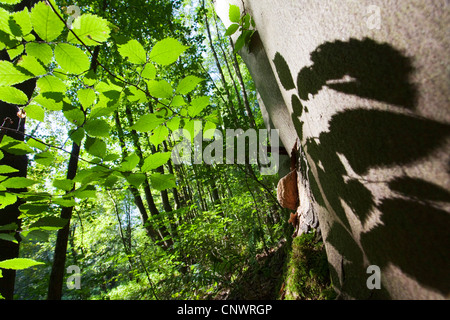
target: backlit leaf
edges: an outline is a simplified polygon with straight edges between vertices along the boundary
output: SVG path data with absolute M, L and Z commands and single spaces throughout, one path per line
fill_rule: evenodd
M 76 74 L 80 74 L 86 71 L 90 68 L 90 60 L 88 56 L 79 48 L 69 44 L 63 43 L 58 43 L 55 48 L 54 52 L 55 58 L 57 62 L 61 67 L 61 68 L 70 73 Z
M 171 154 L 170 152 L 167 152 L 163 153 L 159 153 L 153 154 L 149 156 L 144 160 L 144 164 L 141 168 L 142 172 L 148 172 L 152 170 L 156 169 L 163 165 L 167 163 L 170 158 Z
M 6 174 L 18 172 L 20 171 L 16 169 L 7 165 L 0 165 L 0 174 Z
M 150 94 L 151 95 L 156 98 L 169 98 L 173 95 L 173 90 L 170 84 L 165 80 L 161 80 L 159 81 L 155 80 L 151 80 L 147 82 L 148 86 L 148 90 Z
M 135 64 L 143 64 L 147 62 L 147 57 L 146 52 L 142 45 L 136 40 L 133 39 L 126 43 L 127 44 L 120 45 L 118 50 L 122 57 L 128 59 L 129 62 Z
M 45 112 L 39 105 L 35 104 L 31 104 L 27 106 L 24 109 L 26 112 L 28 118 L 34 119 L 38 121 L 43 122 L 45 121 Z
M 169 134 L 169 129 L 166 127 L 162 125 L 153 130 L 152 136 L 150 138 L 150 142 L 154 145 L 156 146 L 160 144 L 165 140 L 166 140 Z
M 97 157 L 102 158 L 105 156 L 107 149 L 106 143 L 102 140 L 97 138 L 92 138 L 88 136 L 86 139 L 85 145 L 86 151 L 92 155 Z
M 53 185 L 55 188 L 60 189 L 66 191 L 71 191 L 74 186 L 74 181 L 69 179 L 57 179 L 53 181 Z
M 38 182 L 35 181 L 27 178 L 21 177 L 12 177 L 2 182 L 1 185 L 4 187 L 12 189 L 18 189 L 25 188 L 29 187 L 38 183 Z
M 238 6 L 230 4 L 229 9 L 229 18 L 231 22 L 238 23 L 240 22 L 240 15 L 241 17 L 240 9 Z
M 53 51 L 50 46 L 46 43 L 27 43 L 25 47 L 26 53 L 27 51 L 28 56 L 32 56 L 36 58 L 46 65 L 50 63 L 52 61 L 53 57 Z
M 7 61 L 0 61 L 0 86 L 8 86 L 20 83 L 32 78 L 32 76 L 24 73 L 16 68 L 11 62 Z
M 0 100 L 5 102 L 8 103 L 18 105 L 24 105 L 28 102 L 28 98 L 24 92 L 14 87 L 0 87 Z
M 35 31 L 42 40 L 49 42 L 55 40 L 62 32 L 65 26 L 63 22 L 59 18 L 49 5 L 44 2 L 39 2 L 31 9 L 31 21 Z
M 0 268 L 7 269 L 17 270 L 21 270 L 25 269 L 39 265 L 43 265 L 45 263 L 35 261 L 30 259 L 20 258 L 13 258 L 15 259 L 3 260 L 5 261 L 0 261 Z
M 154 114 L 149 114 L 142 116 L 131 128 L 139 132 L 148 132 L 154 129 L 158 126 L 164 122 L 164 119 L 158 117 Z
M 191 103 L 191 104 L 188 109 L 188 112 L 191 117 L 195 117 L 203 111 L 210 103 L 210 98 L 206 96 L 202 96 L 204 97 L 199 97 L 192 100 Z
M 188 49 L 188 47 L 183 45 L 177 40 L 173 38 L 166 38 L 156 43 L 152 50 L 150 54 L 150 58 L 152 61 L 161 65 L 169 65 L 175 62 L 179 58 L 182 53 Z
M 150 177 L 152 188 L 154 188 L 158 190 L 158 191 L 162 191 L 168 189 L 176 187 L 176 184 L 174 175 L 170 174 L 165 174 L 155 173 L 150 176 Z
M 108 40 L 110 33 L 110 29 L 108 25 L 108 21 L 98 16 L 91 14 L 84 14 L 79 17 L 75 19 L 72 25 L 72 29 L 76 35 L 80 38 L 83 43 L 89 46 L 96 46 Z M 67 40 L 72 43 L 81 44 L 71 31 L 70 33 L 69 31 Z
M 14 195 L 9 193 L 1 192 L 0 193 L 0 209 L 3 209 L 10 205 L 14 204 L 17 200 L 17 196 Z
M 111 128 L 108 123 L 104 120 L 98 119 L 92 119 L 94 120 L 90 120 L 85 124 L 84 128 L 87 134 L 92 137 L 108 137 L 110 132 Z
M 177 93 L 185 95 L 193 91 L 198 84 L 203 81 L 203 79 L 198 77 L 194 76 L 191 75 L 186 77 L 180 81 L 176 90 Z

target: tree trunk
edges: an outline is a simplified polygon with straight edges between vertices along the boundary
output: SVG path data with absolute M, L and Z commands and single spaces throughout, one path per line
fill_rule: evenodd
M 48 295 L 47 300 L 61 300 L 65 268 L 67 247 L 70 230 L 70 222 L 74 207 L 64 207 L 61 212 L 61 218 L 67 220 L 66 226 L 58 231 L 54 254 L 54 258 L 49 282 Z M 73 180 L 76 176 L 80 151 L 80 146 L 73 141 L 71 156 L 69 162 L 67 174 L 67 179 Z
M 17 114 L 18 110 L 17 106 L 0 101 L 0 125 L 13 129 L 17 129 L 17 132 L 8 131 L 4 130 L 0 131 L 0 142 L 5 135 L 20 141 L 24 141 L 25 123 L 25 118 L 20 121 Z M 26 177 L 27 173 L 28 159 L 26 155 L 15 155 L 3 151 L 3 157 L 0 161 L 0 165 L 7 165 L 18 170 L 18 172 L 6 175 L 10 177 Z M 0 209 L 0 227 L 8 225 L 15 224 L 16 230 L 20 229 L 21 224 L 19 206 L 24 202 L 19 199 L 14 204 L 10 205 L 3 209 Z M 6 300 L 13 300 L 16 271 L 3 268 L 2 273 L 3 277 L 0 280 L 0 293 Z M 17 243 L 0 239 L 0 261 L 11 259 L 18 258 L 19 254 L 19 249 L 20 237 L 17 233 L 15 236 Z M 17 88 L 23 91 L 30 100 L 36 86 L 36 79 L 31 79 L 15 86 Z M 36 0 L 26 0 L 17 5 L 13 11 L 20 11 L 27 7 L 30 9 L 33 4 L 37 2 Z M 0 54 L 0 60 L 10 61 L 9 56 L 5 49 Z M 26 192 L 26 189 L 13 189 L 17 193 Z M 0 233 L 7 233 L 7 231 L 0 231 Z
M 61 218 L 67 220 L 66 226 L 58 231 L 54 254 L 54 258 L 49 283 L 47 300 L 61 300 L 62 296 L 63 280 L 64 280 L 65 266 L 68 242 L 70 231 L 70 223 L 74 207 L 64 207 L 61 211 Z M 79 158 L 81 149 L 81 140 L 79 145 L 75 142 L 73 142 L 72 147 L 71 156 L 70 156 L 66 178 L 69 180 L 73 180 L 77 174 Z M 96 72 L 97 66 L 97 61 L 100 50 L 100 46 L 97 46 L 94 51 L 91 61 L 90 70 Z M 74 192 L 75 188 L 75 185 L 72 190 L 66 193 Z M 86 114 L 85 110 L 82 111 Z

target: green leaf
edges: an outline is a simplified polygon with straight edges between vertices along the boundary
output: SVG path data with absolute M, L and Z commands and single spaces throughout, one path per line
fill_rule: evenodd
M 244 47 L 245 43 L 245 38 L 244 34 L 241 34 L 238 38 L 235 43 L 234 53 L 236 53 L 242 49 Z
M 34 161 L 38 163 L 39 164 L 46 166 L 49 166 L 55 163 L 55 157 L 49 152 L 41 152 L 43 153 L 36 154 L 34 157 Z
M 0 165 L 0 174 L 6 174 L 19 172 L 20 171 L 16 169 L 7 165 Z
M 140 158 L 134 153 L 125 158 L 120 167 L 120 170 L 125 171 L 133 171 L 138 165 L 140 161 Z
M 149 80 L 154 79 L 156 75 L 156 69 L 154 65 L 150 63 L 147 63 L 144 68 L 141 74 L 142 77 Z
M 30 153 L 34 152 L 33 151 L 26 143 L 22 141 L 16 140 L 8 136 L 4 136 L 2 141 L 0 145 L 1 148 L 5 151 L 15 155 L 24 155 Z
M 75 183 L 73 180 L 67 179 L 57 179 L 53 181 L 53 186 L 58 189 L 60 189 L 66 191 L 71 191 L 73 188 Z
M 204 127 L 203 131 L 203 135 L 204 139 L 208 139 L 209 140 L 213 139 L 214 135 L 214 132 L 216 128 L 216 124 L 210 121 L 207 121 Z
M 150 54 L 150 58 L 152 61 L 161 65 L 169 65 L 175 62 L 179 58 L 182 53 L 188 49 L 188 47 L 183 45 L 177 40 L 173 38 L 167 38 L 157 42 L 153 48 Z
M 17 270 L 21 270 L 25 269 L 39 265 L 43 265 L 45 263 L 35 261 L 30 259 L 20 258 L 13 258 L 15 259 L 3 260 L 5 261 L 0 261 L 0 268 L 7 269 Z
M 131 102 L 143 103 L 148 102 L 147 98 L 146 93 L 141 90 L 139 90 L 135 87 L 130 87 L 128 88 L 131 93 L 131 95 L 127 95 L 128 100 Z
M 27 141 L 27 145 L 33 148 L 39 149 L 39 150 L 43 151 L 47 149 L 48 147 L 44 144 L 37 140 L 32 138 L 29 138 Z
M 164 123 L 164 119 L 158 117 L 154 114 L 149 114 L 142 116 L 131 128 L 136 131 L 139 132 L 147 132 L 151 131 L 161 124 Z
M 250 22 L 251 18 L 250 14 L 247 13 L 243 18 L 243 26 L 244 30 L 249 29 L 250 27 Z
M 56 101 L 60 99 L 44 98 L 43 95 L 38 95 L 38 96 L 34 98 L 34 101 L 44 108 L 51 111 L 59 111 L 63 108 L 63 104 L 62 101 Z M 51 95 L 59 96 L 58 95 L 60 94 L 56 93 L 51 93 Z
M 37 80 L 37 86 L 40 90 L 41 93 L 48 92 L 52 92 L 65 93 L 67 89 L 66 86 L 63 81 L 58 78 L 54 76 L 45 76 Z
M 30 14 L 29 10 L 25 6 L 24 10 L 17 12 L 13 12 L 12 16 L 14 20 L 14 24 L 18 27 L 17 30 L 17 36 L 24 37 L 24 36 L 29 34 L 32 30 L 32 26 L 30 18 Z M 11 26 L 11 21 L 10 24 Z
M 79 129 L 69 131 L 69 133 L 70 139 L 78 145 L 80 146 L 81 145 L 81 141 L 83 140 L 85 136 L 85 131 L 83 127 L 77 128 Z
M 70 73 L 76 74 L 80 74 L 86 71 L 90 68 L 90 60 L 88 56 L 79 48 L 69 44 L 63 43 L 58 43 L 55 48 L 54 52 L 55 58 L 57 62 L 61 67 L 61 68 Z
M 21 71 L 16 68 L 11 62 L 5 61 L 0 61 L 0 86 L 8 86 L 13 85 L 24 82 L 25 81 L 32 78 L 32 76 L 25 74 Z
M 240 9 L 238 6 L 230 4 L 229 9 L 229 18 L 231 22 L 238 23 L 240 22 L 241 12 L 240 14 Z
M 155 173 L 150 176 L 150 178 L 152 187 L 160 191 L 167 190 L 165 189 L 175 188 L 176 186 L 175 178 L 173 174 L 165 174 Z
M 65 103 L 63 107 L 63 113 L 66 119 L 77 126 L 81 126 L 84 123 L 85 119 L 85 115 L 84 113 L 79 107 Z
M 92 137 L 108 137 L 110 132 L 111 128 L 108 123 L 104 120 L 98 119 L 94 119 L 86 122 L 84 128 L 87 134 Z
M 14 60 L 16 58 L 24 52 L 24 48 L 23 44 L 18 44 L 13 46 L 9 49 L 7 49 L 7 52 L 10 58 L 10 60 Z
M 0 3 L 7 4 L 17 4 L 23 0 L 1 0 Z
M 28 56 L 32 56 L 36 58 L 46 65 L 50 63 L 52 61 L 53 57 L 53 51 L 50 46 L 46 43 L 28 43 L 25 45 L 25 49 L 28 55 Z
M 185 95 L 189 93 L 194 90 L 197 85 L 204 80 L 204 79 L 194 76 L 191 75 L 186 77 L 180 81 L 176 90 L 177 93 Z
M 30 241 L 47 242 L 49 238 L 49 234 L 45 231 L 44 231 L 37 229 L 38 230 L 23 231 L 21 234 L 21 235 L 25 240 Z
M 90 185 L 86 185 L 78 189 L 73 192 L 72 193 L 73 196 L 80 199 L 81 198 L 96 198 L 97 196 L 97 191 L 95 187 L 95 186 Z
M 174 117 L 166 123 L 166 125 L 171 131 L 175 131 L 175 130 L 179 129 L 180 125 L 181 119 L 180 117 Z
M 232 35 L 238 30 L 239 26 L 240 25 L 233 23 L 235 24 L 231 24 L 228 28 L 225 34 L 225 36 L 230 36 Z
M 132 185 L 137 188 L 144 182 L 146 178 L 145 174 L 136 173 L 132 173 L 126 176 L 126 180 Z
M 3 209 L 10 205 L 14 204 L 18 200 L 17 196 L 14 195 L 9 193 L 0 192 L 0 209 Z
M 89 46 L 98 46 L 103 42 L 107 41 L 110 35 L 110 29 L 108 25 L 108 21 L 98 16 L 91 14 L 84 14 L 79 17 L 75 19 L 72 25 L 72 29 L 76 35 L 80 38 L 83 43 Z M 67 41 L 73 43 L 77 44 L 81 44 L 71 31 L 70 33 L 69 31 Z
M 21 177 L 12 177 L 0 183 L 3 187 L 13 189 L 20 189 L 29 187 L 39 183 L 35 181 L 27 178 Z
M 0 100 L 10 104 L 20 105 L 24 105 L 28 103 L 28 98 L 24 92 L 14 87 L 0 87 Z
M 191 104 L 188 109 L 188 112 L 191 117 L 195 117 L 203 111 L 210 103 L 210 98 L 206 96 L 202 96 L 194 99 L 191 102 Z
M 38 215 L 50 211 L 49 205 L 46 203 L 26 203 L 21 205 L 20 205 L 19 209 L 23 214 L 28 215 Z
M 45 112 L 39 105 L 35 104 L 33 104 L 26 106 L 24 109 L 28 118 L 31 118 L 41 122 L 44 122 L 45 120 Z
M 76 201 L 73 198 L 69 197 L 70 198 L 64 197 L 66 198 L 62 197 L 64 198 L 53 198 L 53 203 L 54 203 L 60 206 L 65 207 L 73 207 L 77 205 Z
M 183 97 L 181 96 L 174 96 L 170 104 L 170 106 L 174 107 L 178 107 L 186 105 L 186 103 Z
M 158 146 L 160 144 L 165 140 L 166 140 L 169 134 L 169 130 L 167 127 L 163 126 L 159 126 L 154 130 L 152 136 L 150 137 L 150 141 L 154 146 Z
M 18 243 L 17 239 L 15 238 L 14 233 L 0 233 L 0 239 L 6 241 L 12 242 L 14 243 Z
M 80 89 L 77 93 L 78 100 L 79 100 L 84 109 L 86 109 L 93 105 L 96 99 L 96 94 L 94 90 L 89 88 L 90 89 Z
M 56 39 L 62 32 L 65 26 L 64 24 L 54 12 L 50 6 L 45 4 L 45 2 L 38 2 L 31 11 L 31 21 L 35 31 L 41 39 L 47 42 L 50 42 Z
M 148 86 L 148 90 L 151 96 L 152 96 L 156 98 L 168 98 L 172 97 L 173 93 L 173 90 L 170 84 L 165 80 L 159 80 L 161 81 L 154 80 L 150 80 L 147 82 Z
M 92 155 L 97 157 L 102 158 L 105 156 L 107 150 L 107 146 L 105 142 L 103 140 L 96 138 L 92 138 L 88 136 L 89 137 L 86 137 L 85 147 L 87 152 Z
M 166 152 L 164 153 L 159 153 L 153 154 L 147 157 L 144 161 L 144 163 L 141 169 L 142 172 L 148 172 L 152 170 L 156 169 L 162 166 L 167 163 L 171 156 L 171 152 Z
M 37 229 L 50 231 L 62 229 L 63 228 L 67 225 L 68 221 L 69 220 L 65 219 L 54 217 L 46 217 L 39 219 L 37 222 L 33 223 L 30 227 L 30 229 Z
M 24 55 L 26 56 L 22 56 L 17 65 L 22 68 L 23 68 L 35 76 L 40 76 L 44 75 L 48 72 L 47 71 L 39 61 L 34 57 Z
M 118 50 L 122 57 L 126 59 L 131 63 L 136 64 L 143 64 L 147 62 L 147 55 L 145 50 L 141 44 L 136 40 L 133 39 L 126 43 L 127 44 L 120 45 Z

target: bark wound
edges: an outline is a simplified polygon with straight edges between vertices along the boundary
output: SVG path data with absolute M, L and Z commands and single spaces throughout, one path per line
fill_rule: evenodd
M 298 191 L 297 174 L 297 170 L 296 166 L 297 160 L 296 161 L 297 142 L 293 148 L 291 154 L 291 169 L 290 173 L 281 179 L 278 184 L 277 189 L 277 197 L 279 202 L 282 207 L 295 211 L 297 210 L 298 204 L 299 195 Z

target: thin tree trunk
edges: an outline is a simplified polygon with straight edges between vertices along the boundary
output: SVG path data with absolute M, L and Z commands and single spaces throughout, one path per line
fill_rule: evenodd
M 143 184 L 144 191 L 147 204 L 151 215 L 154 216 L 159 216 L 159 211 L 155 204 L 147 176 Z M 142 166 L 144 161 L 143 154 L 137 133 L 134 129 L 131 132 L 131 137 L 134 145 L 135 151 L 140 160 L 139 165 Z M 164 225 L 163 227 L 154 229 L 159 233 L 160 237 L 164 244 L 164 248 L 168 248 L 173 245 L 173 240 L 166 237 L 170 234 L 169 233 Z M 126 114 L 130 127 L 133 127 L 134 122 L 130 106 L 126 103 Z
M 213 12 L 213 17 L 218 36 L 219 44 L 218 46 L 222 53 L 227 70 L 233 85 L 238 103 L 239 109 L 241 112 L 242 117 L 243 115 L 243 119 L 245 119 L 245 115 L 243 110 L 243 106 L 240 94 L 230 66 L 230 64 L 228 60 L 228 56 L 226 51 L 223 47 L 222 44 L 222 39 L 219 32 L 219 29 L 216 17 L 216 16 Z M 235 56 L 234 53 L 233 56 Z
M 49 282 L 48 295 L 47 300 L 61 300 L 65 268 L 66 256 L 68 241 L 70 230 L 70 222 L 74 207 L 64 207 L 61 211 L 61 218 L 67 220 L 65 227 L 59 230 L 58 230 L 56 243 L 54 253 L 54 258 Z M 67 179 L 73 180 L 75 178 L 78 166 L 78 162 L 80 151 L 80 146 L 73 141 L 71 156 L 69 162 L 67 174 Z
M 171 189 L 173 190 L 172 191 L 174 199 L 175 205 L 175 209 L 177 210 L 181 208 L 181 203 L 179 197 L 178 191 L 176 187 Z M 174 172 L 172 162 L 170 158 L 167 164 L 168 164 L 168 170 L 170 174 L 174 174 Z M 163 141 L 164 152 L 168 152 L 167 144 L 166 141 Z
M 250 124 L 252 128 L 256 129 L 256 123 L 250 105 L 247 93 L 245 86 L 237 57 L 235 53 L 234 52 L 234 45 L 232 40 L 230 37 L 230 42 L 232 50 L 233 64 L 237 75 L 238 81 L 242 91 L 243 95 L 244 104 Z
M 131 185 L 130 184 L 129 189 L 133 196 L 135 204 L 139 211 L 141 219 L 142 224 L 144 227 L 149 237 L 155 242 L 161 239 L 160 235 L 152 226 L 148 224 L 148 214 L 139 191 L 138 189 Z M 116 110 L 115 116 L 115 120 L 118 137 L 122 152 L 122 161 L 128 156 L 128 153 L 125 144 L 124 134 L 118 112 Z
M 205 24 L 208 38 L 211 49 L 216 63 L 217 68 L 220 74 L 223 87 L 227 96 L 228 102 L 227 104 L 230 110 L 231 115 L 233 119 L 237 122 L 238 122 L 237 114 L 236 113 L 230 93 L 228 89 L 228 85 L 226 81 L 225 76 L 223 71 L 216 51 L 213 42 L 209 23 L 208 18 L 206 12 L 205 15 Z M 204 0 L 203 2 L 203 8 L 204 6 Z

